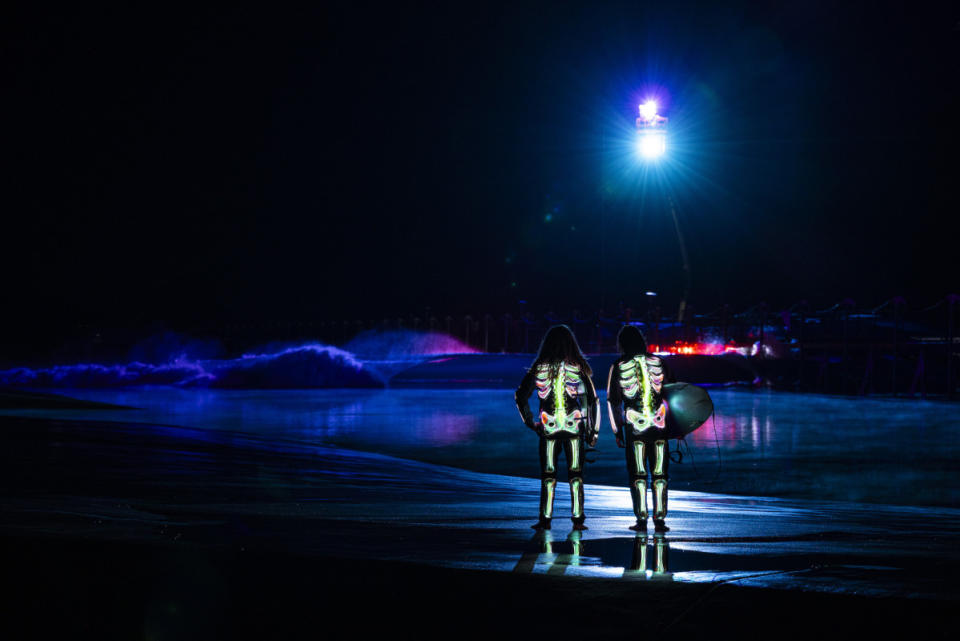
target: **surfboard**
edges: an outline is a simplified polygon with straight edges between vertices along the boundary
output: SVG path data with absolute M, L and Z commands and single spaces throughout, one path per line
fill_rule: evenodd
M 663 397 L 667 404 L 668 410 L 666 416 L 666 439 L 682 438 L 704 424 L 713 412 L 713 403 L 708 393 L 704 388 L 688 383 L 679 382 L 663 385 Z

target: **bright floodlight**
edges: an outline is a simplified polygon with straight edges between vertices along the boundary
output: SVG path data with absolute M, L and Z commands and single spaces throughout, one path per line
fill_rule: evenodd
M 639 106 L 640 116 L 644 121 L 653 121 L 657 115 L 658 106 L 655 100 L 649 100 Z
M 664 131 L 642 131 L 639 136 L 638 145 L 638 150 L 641 156 L 650 159 L 658 158 L 665 153 L 665 144 L 666 136 Z

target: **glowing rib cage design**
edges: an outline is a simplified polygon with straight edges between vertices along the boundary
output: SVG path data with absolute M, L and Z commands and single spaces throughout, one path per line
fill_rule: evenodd
M 584 393 L 584 385 L 579 368 L 575 365 L 565 363 L 552 365 L 544 364 L 538 366 L 535 381 L 539 398 L 545 400 L 552 395 L 554 414 L 542 410 L 540 416 L 544 434 L 549 437 L 562 433 L 573 435 L 579 435 L 581 422 L 584 417 L 579 408 L 567 411 L 567 398 L 576 399 Z
M 661 429 L 665 429 L 666 406 L 659 397 L 664 379 L 661 359 L 654 357 L 638 356 L 630 360 L 619 364 L 620 385 L 625 399 L 634 399 L 640 396 L 640 404 L 639 411 L 631 407 L 626 408 L 625 417 L 632 427 L 635 435 L 652 426 Z

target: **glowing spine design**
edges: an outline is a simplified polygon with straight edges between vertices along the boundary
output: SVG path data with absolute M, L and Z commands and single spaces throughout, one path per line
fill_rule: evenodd
M 580 422 L 583 416 L 578 408 L 568 413 L 566 406 L 566 395 L 576 399 L 582 392 L 583 384 L 579 368 L 575 365 L 563 363 L 554 365 L 542 364 L 538 367 L 536 378 L 537 391 L 541 400 L 547 399 L 552 393 L 554 402 L 554 415 L 542 410 L 540 416 L 544 431 L 548 435 L 552 435 L 560 431 L 578 435 Z
M 626 419 L 634 426 L 635 434 L 651 426 L 665 428 L 666 405 L 661 402 L 654 412 L 652 405 L 654 391 L 659 392 L 662 387 L 663 377 L 662 367 L 656 359 L 650 364 L 645 356 L 639 356 L 619 365 L 620 373 L 620 383 L 625 397 L 632 399 L 641 393 L 640 412 L 630 407 L 626 411 Z
M 558 369 L 553 381 L 553 389 L 555 418 L 557 423 L 563 425 L 566 421 L 565 397 L 566 387 L 566 375 L 565 368 L 558 368 Z

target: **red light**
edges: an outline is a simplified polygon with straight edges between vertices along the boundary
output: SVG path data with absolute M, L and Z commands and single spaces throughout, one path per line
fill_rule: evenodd
M 662 346 L 654 344 L 650 346 L 652 352 L 664 354 L 685 355 L 721 355 L 727 353 L 740 353 L 744 349 L 731 344 L 726 345 L 718 342 L 698 342 L 676 341 L 671 345 L 666 345 Z

